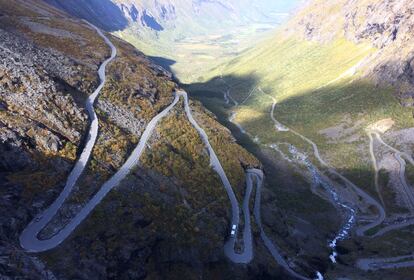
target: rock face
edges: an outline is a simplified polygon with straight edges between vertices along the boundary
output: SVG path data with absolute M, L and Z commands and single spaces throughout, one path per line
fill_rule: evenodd
M 283 10 L 283 5 L 272 3 L 274 1 L 218 0 L 213 1 L 195 0 L 159 0 L 155 1 L 147 0 L 119 0 L 89 1 L 85 2 L 74 0 L 45 0 L 46 2 L 66 11 L 74 16 L 84 18 L 109 31 L 116 31 L 124 29 L 129 24 L 156 32 L 161 32 L 165 30 L 186 28 L 190 23 L 192 31 L 200 31 L 207 22 L 210 28 L 221 27 L 222 22 L 226 22 L 226 24 L 239 24 L 244 22 L 249 18 L 262 18 L 267 14 L 274 9 Z
M 76 67 L 75 62 L 57 53 L 38 49 L 23 40 L 8 33 L 0 30 L 1 47 L 4 52 L 1 52 L 0 79 L 1 98 L 4 105 L 8 110 L 2 111 L 3 115 L 17 108 L 20 115 L 24 116 L 32 122 L 24 130 L 21 126 L 19 134 L 23 136 L 31 133 L 37 137 L 35 142 L 45 149 L 57 151 L 58 139 L 56 133 L 75 143 L 79 143 L 81 136 L 80 132 L 84 127 L 86 116 L 76 105 L 72 97 L 65 94 L 58 89 L 59 85 L 52 79 L 57 79 L 62 82 L 66 81 L 75 87 L 80 85 L 74 81 L 74 77 L 79 76 L 79 71 Z M 47 133 L 41 139 L 41 124 L 45 126 L 55 134 Z M 4 120 L 9 127 L 15 119 L 10 114 L 11 120 L 5 117 Z
M 76 17 L 87 19 L 87 20 L 108 31 L 115 31 L 124 29 L 128 24 L 124 11 L 119 8 L 116 4 L 109 0 L 78 1 L 76 0 L 63 1 L 57 0 L 46 0 L 44 1 L 60 9 L 65 10 L 71 14 Z
M 219 180 L 211 168 L 200 139 L 184 117 L 174 118 L 161 124 L 149 145 L 139 169 L 134 171 L 93 213 L 68 240 L 54 250 L 40 255 L 29 255 L 20 248 L 19 235 L 32 218 L 51 204 L 60 192 L 73 165 L 83 146 L 89 122 L 84 106 L 85 100 L 98 86 L 97 68 L 109 55 L 109 48 L 98 34 L 80 19 L 73 18 L 42 2 L 33 0 L 0 1 L 0 202 L 2 214 L 0 218 L 0 278 L 45 279 L 103 279 L 107 278 L 130 279 L 176 277 L 208 274 L 223 269 L 234 275 L 234 266 L 226 261 L 222 249 L 228 226 L 227 197 Z M 178 86 L 171 80 L 171 74 L 150 62 L 143 54 L 127 43 L 108 34 L 109 39 L 117 46 L 118 55 L 107 68 L 107 80 L 95 106 L 99 121 L 99 135 L 90 160 L 75 189 L 54 219 L 40 236 L 46 236 L 61 228 L 127 159 L 149 121 L 173 101 L 173 92 Z M 244 188 L 244 167 L 260 167 L 260 162 L 237 144 L 227 129 L 218 124 L 214 117 L 197 103 L 192 103 L 194 114 L 207 132 L 238 195 L 241 196 Z M 104 1 L 88 1 L 90 5 L 100 3 L 102 10 L 111 6 Z M 162 16 L 168 20 L 171 11 L 165 10 Z M 263 274 L 256 267 L 250 274 Z M 173 113 L 182 116 L 182 106 Z M 138 12 L 131 11 L 131 17 L 138 16 Z M 124 24 L 118 20 L 119 28 Z
M 385 0 L 378 1 L 368 0 L 358 1 L 346 0 L 324 1 L 316 0 L 309 3 L 289 24 L 286 29 L 287 33 L 301 34 L 305 39 L 323 42 L 328 42 L 338 37 L 342 36 L 356 43 L 367 43 L 380 50 L 365 64 L 364 74 L 379 83 L 390 83 L 400 87 L 400 95 L 404 97 L 413 93 L 414 75 L 413 77 L 414 55 L 414 2 L 409 0 L 395 0 L 391 1 Z

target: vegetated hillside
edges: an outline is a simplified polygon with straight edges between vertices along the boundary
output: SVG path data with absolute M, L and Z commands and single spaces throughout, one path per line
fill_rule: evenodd
M 342 248 L 339 257 L 339 264 L 331 265 L 325 274 L 329 279 L 344 276 L 354 279 L 376 279 L 380 276 L 389 279 L 409 279 L 413 268 L 367 273 L 356 268 L 359 258 L 392 257 L 412 254 L 412 236 L 405 234 L 413 229 L 406 224 L 406 217 L 411 217 L 413 210 L 407 197 L 411 196 L 413 180 L 412 166 L 407 162 L 406 170 L 400 171 L 405 165 L 398 161 L 398 154 L 374 137 L 371 150 L 369 133 L 378 132 L 384 142 L 405 153 L 407 158 L 412 154 L 414 141 L 412 109 L 414 88 L 413 71 L 414 46 L 413 21 L 414 2 L 410 1 L 312 1 L 270 38 L 206 75 L 203 83 L 189 85 L 188 89 L 221 117 L 223 123 L 240 135 L 240 140 L 254 149 L 251 139 L 270 160 L 276 162 L 277 168 L 297 169 L 298 165 L 290 155 L 293 151 L 286 148 L 288 143 L 305 152 L 309 159 L 334 181 L 339 184 L 336 189 L 348 205 L 358 208 L 357 222 L 353 231 L 366 222 L 367 217 L 378 216 L 378 211 L 372 206 L 364 210 L 363 199 L 352 199 L 352 191 L 328 171 L 317 158 L 313 147 L 300 134 L 315 142 L 324 161 L 351 180 L 384 206 L 387 218 L 381 225 L 370 230 L 366 235 L 373 236 L 380 231 L 380 236 L 373 238 L 352 236 L 345 241 L 339 243 Z M 291 192 L 296 188 L 294 184 L 286 185 L 279 181 L 271 186 L 277 196 L 287 195 L 294 198 Z M 305 208 L 310 206 L 310 200 L 300 198 L 295 206 L 278 204 L 289 212 L 300 205 Z M 229 88 L 231 96 L 241 105 L 226 104 L 224 94 Z M 292 130 L 287 131 L 271 119 L 271 111 L 274 103 L 273 117 L 278 121 Z M 232 122 L 242 126 L 249 136 L 243 135 Z M 374 166 L 378 167 L 380 176 L 376 183 Z M 389 231 L 388 225 L 400 224 L 395 231 Z M 406 189 L 402 178 L 407 178 L 410 188 Z M 370 268 L 374 270 L 385 267 L 381 263 Z M 274 166 L 264 168 L 275 172 Z M 310 218 L 310 223 L 321 223 Z
M 366 1 L 359 1 L 357 5 L 354 1 L 334 1 L 327 3 L 323 1 L 312 2 L 299 16 L 292 20 L 286 32 L 291 34 L 295 32 L 310 40 L 326 42 L 341 36 L 356 44 L 367 43 L 379 50 L 368 61 L 363 73 L 378 82 L 390 83 L 401 87 L 401 93 L 410 93 L 410 88 L 414 82 L 412 73 L 414 68 L 413 60 L 414 56 L 414 48 L 412 43 L 414 39 L 414 2 L 407 0 L 385 1 Z M 329 10 L 329 17 L 323 17 L 322 10 Z
M 113 31 L 115 35 L 131 43 L 147 55 L 152 56 L 155 62 L 172 71 L 180 80 L 189 82 L 197 79 L 200 73 L 217 65 L 219 60 L 228 59 L 248 47 L 261 38 L 266 31 L 285 19 L 292 8 L 296 6 L 299 0 L 289 1 L 267 1 L 261 0 L 249 1 L 219 0 L 215 1 L 181 0 L 176 1 L 166 0 L 157 1 L 141 0 L 128 0 L 82 1 L 72 0 L 68 1 L 52 0 L 45 0 L 55 6 L 73 15 L 81 17 L 109 31 Z
M 238 267 L 227 261 L 223 253 L 223 245 L 229 231 L 230 208 L 227 195 L 217 175 L 209 166 L 209 157 L 197 133 L 185 116 L 182 107 L 178 106 L 159 124 L 146 149 L 139 168 L 135 170 L 115 189 L 105 199 L 67 240 L 55 249 L 41 254 L 28 254 L 19 247 L 19 235 L 31 220 L 51 204 L 62 190 L 67 177 L 84 145 L 89 122 L 85 107 L 85 99 L 99 86 L 97 68 L 110 54 L 110 49 L 96 31 L 83 22 L 38 1 L 24 0 L 12 1 L 0 0 L 0 200 L 1 210 L 0 227 L 1 277 L 36 279 L 52 278 L 53 274 L 59 279 L 89 279 L 192 278 L 200 275 L 217 280 L 216 274 L 245 279 L 259 275 L 273 275 L 282 273 L 277 269 L 261 270 L 271 259 L 262 245 L 256 250 L 262 257 L 246 269 Z M 149 61 L 143 54 L 127 43 L 107 34 L 118 50 L 117 56 L 107 67 L 107 80 L 95 106 L 99 121 L 99 135 L 90 160 L 75 189 L 53 220 L 40 234 L 40 238 L 49 238 L 73 217 L 110 176 L 123 164 L 137 143 L 149 120 L 172 102 L 177 85 L 171 80 L 171 75 Z M 259 167 L 260 163 L 250 154 L 236 144 L 228 130 L 217 123 L 216 119 L 197 102 L 190 102 L 194 116 L 206 131 L 238 197 L 242 197 L 245 185 L 244 168 Z
M 183 33 L 185 28 L 188 34 L 195 34 L 224 26 L 228 27 L 235 24 L 240 24 L 255 20 L 270 20 L 276 16 L 270 13 L 276 11 L 283 12 L 287 12 L 294 3 L 275 3 L 272 1 L 251 1 L 217 0 L 213 1 L 195 0 L 180 0 L 176 1 L 166 0 L 153 1 L 147 0 L 115 0 L 93 1 L 82 1 L 72 0 L 68 1 L 52 0 L 45 0 L 46 2 L 66 11 L 75 16 L 84 18 L 111 31 L 120 30 L 125 29 L 127 24 L 135 25 L 155 31 L 171 30 Z

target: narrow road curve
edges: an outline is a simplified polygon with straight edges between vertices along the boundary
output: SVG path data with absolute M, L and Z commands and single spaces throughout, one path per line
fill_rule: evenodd
M 244 243 L 244 252 L 241 254 L 234 253 L 234 249 L 236 241 L 236 236 L 231 236 L 227 243 L 225 245 L 225 253 L 234 263 L 249 263 L 253 258 L 253 251 L 251 227 L 251 222 L 249 204 L 250 198 L 253 188 L 253 179 L 256 183 L 256 192 L 254 210 L 253 210 L 256 223 L 259 227 L 262 240 L 276 262 L 284 268 L 288 273 L 297 278 L 302 280 L 306 280 L 310 279 L 299 274 L 291 268 L 287 262 L 282 256 L 277 248 L 266 234 L 261 221 L 261 191 L 264 180 L 264 175 L 262 171 L 258 169 L 250 169 L 246 171 L 246 189 L 243 204 L 244 221 L 245 223 L 243 235 Z M 227 87 L 227 89 L 224 93 L 224 99 L 227 105 L 232 101 L 235 107 L 236 107 L 240 104 L 232 98 L 230 92 L 230 87 L 221 75 L 221 79 Z M 237 113 L 233 111 L 229 119 L 232 123 L 236 125 L 242 133 L 247 134 L 247 133 L 240 125 L 233 121 Z M 244 104 L 252 95 L 255 90 L 258 89 L 262 92 L 261 88 L 254 88 L 243 101 L 241 104 Z M 318 271 L 315 275 L 322 276 Z M 275 122 L 279 124 L 276 119 L 272 118 Z M 274 106 L 272 112 L 273 114 Z
M 268 96 L 272 99 L 273 103 L 272 104 L 270 115 L 271 118 L 274 123 L 275 128 L 277 131 L 284 132 L 288 132 L 289 130 L 290 129 L 280 123 L 275 117 L 274 114 L 277 103 L 277 101 L 273 96 L 267 95 Z M 266 95 L 266 94 L 259 86 L 259 89 L 262 93 Z
M 243 253 L 236 253 L 235 248 L 237 236 L 236 234 L 230 236 L 229 240 L 226 243 L 224 247 L 225 253 L 234 263 L 249 263 L 253 258 L 253 250 L 251 226 L 251 221 L 249 205 L 251 195 L 253 188 L 253 183 L 252 178 L 250 174 L 248 169 L 246 172 L 246 187 L 245 196 L 243 202 L 244 226 L 243 234 L 244 248 Z M 239 228 L 238 224 L 236 228 Z
M 369 138 L 369 148 L 372 164 L 373 162 L 374 171 L 375 175 L 374 182 L 377 194 L 379 195 L 381 202 L 383 206 L 385 205 L 381 191 L 379 185 L 379 170 L 377 161 L 374 150 L 374 140 L 370 131 L 367 131 L 367 134 Z
M 190 122 L 198 132 L 209 153 L 211 166 L 218 174 L 229 197 L 232 208 L 231 228 L 234 233 L 226 245 L 226 252 L 229 258 L 235 262 L 246 263 L 250 262 L 253 256 L 251 231 L 250 222 L 250 215 L 249 211 L 245 211 L 245 223 L 244 240 L 245 248 L 243 254 L 237 254 L 234 249 L 234 245 L 231 249 L 228 244 L 233 244 L 234 237 L 237 236 L 237 229 L 239 225 L 240 212 L 238 202 L 231 185 L 214 150 L 209 142 L 208 137 L 204 130 L 200 127 L 193 117 L 189 104 L 187 93 L 183 91 L 176 92 L 175 97 L 172 103 L 149 122 L 142 135 L 138 144 L 127 160 L 121 167 L 109 180 L 104 183 L 100 189 L 70 222 L 63 227 L 60 231 L 50 238 L 41 240 L 38 236 L 42 229 L 44 229 L 56 214 L 70 194 L 79 177 L 83 171 L 89 159 L 97 138 L 98 130 L 98 119 L 94 109 L 94 102 L 105 84 L 106 78 L 105 72 L 107 64 L 116 57 L 117 51 L 115 47 L 105 35 L 96 27 L 85 21 L 85 23 L 95 29 L 105 42 L 111 49 L 111 56 L 103 62 L 98 71 L 101 82 L 97 89 L 86 101 L 86 106 L 91 122 L 91 126 L 89 130 L 86 145 L 68 178 L 65 187 L 61 193 L 51 206 L 33 220 L 29 224 L 23 231 L 20 236 L 20 241 L 21 247 L 30 252 L 41 252 L 52 249 L 62 243 L 78 226 L 104 198 L 107 194 L 123 180 L 130 172 L 134 168 L 139 164 L 139 160 L 145 149 L 148 141 L 159 121 L 166 116 L 169 112 L 178 102 L 181 96 L 184 98 L 185 112 Z M 250 190 L 243 206 L 248 208 L 248 201 L 250 196 L 251 190 Z
M 229 197 L 232 208 L 231 228 L 235 231 L 225 245 L 225 254 L 235 263 L 249 263 L 253 257 L 253 251 L 249 203 L 253 187 L 254 178 L 257 184 L 256 199 L 254 207 L 254 214 L 261 231 L 261 236 L 266 246 L 276 260 L 280 264 L 294 276 L 300 279 L 308 279 L 298 274 L 292 270 L 263 231 L 260 214 L 261 187 L 263 183 L 263 174 L 261 170 L 255 169 L 246 170 L 246 192 L 243 205 L 245 224 L 243 235 L 244 247 L 243 254 L 236 253 L 234 247 L 239 226 L 240 211 L 237 199 L 230 183 L 214 150 L 209 142 L 207 134 L 198 124 L 193 117 L 189 104 L 187 93 L 183 91 L 177 91 L 173 102 L 150 121 L 144 131 L 138 144 L 127 160 L 121 167 L 109 180 L 104 183 L 100 189 L 72 220 L 57 233 L 49 239 L 39 239 L 38 236 L 41 230 L 45 228 L 61 207 L 71 192 L 79 177 L 84 170 L 96 141 L 98 132 L 98 119 L 94 109 L 94 102 L 105 84 L 106 78 L 105 72 L 107 64 L 116 57 L 117 50 L 107 37 L 96 27 L 85 21 L 90 26 L 95 29 L 111 49 L 111 56 L 103 62 L 98 71 L 101 82 L 97 89 L 86 101 L 86 106 L 91 122 L 85 147 L 69 176 L 62 192 L 49 208 L 30 222 L 20 235 L 20 243 L 22 248 L 29 252 L 42 252 L 54 248 L 60 244 L 79 226 L 114 187 L 118 186 L 121 181 L 139 164 L 139 160 L 145 149 L 148 141 L 159 121 L 167 115 L 178 102 L 181 96 L 183 97 L 186 115 L 192 125 L 198 132 L 209 153 L 211 166 L 218 174 Z M 237 107 L 237 102 L 233 100 Z
M 378 216 L 375 220 L 368 224 L 357 228 L 356 233 L 359 237 L 365 235 L 365 232 L 381 224 L 385 220 L 386 214 L 384 209 L 382 205 L 371 196 L 367 193 L 361 189 L 348 179 L 344 176 L 338 172 L 332 167 L 324 161 L 320 155 L 319 149 L 315 143 L 306 137 L 295 131 L 290 128 L 290 131 L 301 138 L 305 141 L 309 143 L 313 148 L 314 154 L 322 166 L 326 168 L 328 172 L 336 176 L 342 180 L 345 184 L 345 185 L 349 186 L 354 189 L 355 192 L 369 204 L 374 206 L 378 212 Z
M 369 204 L 374 206 L 378 212 L 378 216 L 375 220 L 368 224 L 360 227 L 356 230 L 357 235 L 361 236 L 365 235 L 365 232 L 381 224 L 385 220 L 386 214 L 384 209 L 382 205 L 371 196 L 356 185 L 344 176 L 338 172 L 332 167 L 322 159 L 318 148 L 316 144 L 308 138 L 302 135 L 294 130 L 290 129 L 291 132 L 301 138 L 306 142 L 310 144 L 313 148 L 314 154 L 315 156 L 322 166 L 326 168 L 328 172 L 336 176 L 342 180 L 345 184 L 345 185 L 349 186 L 354 189 L 355 192 Z
M 414 254 L 412 255 L 399 256 L 395 257 L 382 258 L 370 259 L 372 258 L 363 259 L 359 259 L 357 262 L 357 266 L 361 269 L 366 271 L 370 270 L 387 269 L 392 269 L 405 268 L 414 266 Z
M 399 221 L 395 223 L 390 224 L 381 229 L 375 234 L 370 237 L 372 238 L 376 238 L 381 236 L 391 231 L 397 230 L 406 227 L 413 225 L 414 225 L 414 218 L 406 218 L 402 220 L 404 221 Z
M 231 234 L 229 239 L 224 246 L 225 253 L 229 259 L 236 263 L 247 263 L 251 261 L 252 257 L 252 250 L 248 250 L 252 248 L 251 235 L 249 240 L 250 230 L 244 237 L 245 248 L 243 254 L 236 253 L 234 247 L 240 220 L 240 213 L 239 204 L 232 187 L 220 162 L 216 154 L 209 141 L 208 136 L 204 130 L 200 127 L 193 117 L 189 104 L 187 93 L 183 91 L 179 91 L 176 96 L 183 96 L 184 98 L 185 111 L 188 119 L 193 126 L 198 132 L 202 140 L 208 151 L 210 158 L 210 165 L 219 176 L 230 200 L 232 210 L 231 229 L 235 228 L 235 234 Z
M 232 227 L 238 228 L 240 212 L 237 199 L 223 168 L 214 150 L 209 142 L 207 135 L 194 119 L 189 105 L 187 93 L 179 90 L 176 94 L 173 102 L 165 109 L 151 120 L 147 126 L 137 146 L 122 167 L 111 177 L 71 221 L 55 235 L 49 239 L 41 240 L 38 237 L 39 232 L 44 228 L 57 212 L 69 194 L 72 188 L 87 162 L 84 158 L 80 158 L 77 164 L 83 167 L 82 169 L 74 169 L 76 173 L 72 172 L 68 179 L 70 188 L 65 188 L 58 198 L 43 214 L 32 221 L 22 233 L 20 237 L 21 246 L 26 250 L 30 252 L 42 252 L 54 248 L 64 241 L 90 213 L 103 199 L 108 193 L 122 181 L 139 162 L 139 160 L 146 147 L 147 142 L 156 126 L 159 121 L 168 114 L 171 109 L 176 105 L 182 95 L 184 99 L 185 111 L 190 122 L 198 132 L 208 151 L 210 158 L 210 165 L 218 174 L 229 196 L 232 208 Z M 249 211 L 245 211 L 245 216 L 246 224 L 244 236 L 245 249 L 243 254 L 239 254 L 235 252 L 234 247 L 230 248 L 228 244 L 233 244 L 234 237 L 230 239 L 225 246 L 228 257 L 235 262 L 242 263 L 246 263 L 250 262 L 253 256 L 251 231 Z M 96 139 L 96 134 L 95 137 L 90 137 L 86 146 L 91 146 L 91 139 Z M 248 205 L 249 194 L 244 205 Z M 93 106 L 88 107 L 93 110 Z
M 44 242 L 38 239 L 37 238 L 38 233 L 46 226 L 55 215 L 71 192 L 79 177 L 84 170 L 89 159 L 97 138 L 98 132 L 98 119 L 94 109 L 94 102 L 105 84 L 106 78 L 105 72 L 107 64 L 113 60 L 116 57 L 117 51 L 115 47 L 109 39 L 104 35 L 100 29 L 85 21 L 85 23 L 96 30 L 99 35 L 103 38 L 105 42 L 111 49 L 111 56 L 103 62 L 98 71 L 98 73 L 100 80 L 100 84 L 98 87 L 88 98 L 85 105 L 90 121 L 90 126 L 85 146 L 77 162 L 69 175 L 64 188 L 62 192 L 50 207 L 46 209 L 43 213 L 35 218 L 27 227 L 20 236 L 20 243 L 23 248 L 29 251 L 36 252 L 43 251 L 55 246 L 63 240 L 58 235 L 51 242 Z
M 262 240 L 276 262 L 280 265 L 290 274 L 298 279 L 305 280 L 310 279 L 299 274 L 291 268 L 283 256 L 279 252 L 278 248 L 275 246 L 271 240 L 266 234 L 263 227 L 261 219 L 261 198 L 262 188 L 264 180 L 264 176 L 262 171 L 257 169 L 251 169 L 247 171 L 247 177 L 250 178 L 248 182 L 250 184 L 252 184 L 252 179 L 254 178 L 256 182 L 256 192 L 254 208 L 254 214 L 256 223 L 260 230 L 260 233 Z
M 172 104 L 165 109 L 149 122 L 137 146 L 124 164 L 108 181 L 104 183 L 100 189 L 73 219 L 60 231 L 50 239 L 40 240 L 37 236 L 46 224 L 44 222 L 39 224 L 36 220 L 29 225 L 23 232 L 20 237 L 21 246 L 29 252 L 42 252 L 54 248 L 64 241 L 91 212 L 104 198 L 111 190 L 115 187 L 129 174 L 131 170 L 138 165 L 140 157 L 146 148 L 146 144 L 158 122 L 164 117 L 166 116 L 179 100 L 179 96 L 176 96 Z M 49 207 L 45 212 L 49 211 Z
M 399 154 L 407 159 L 410 163 L 410 164 L 414 166 L 414 160 L 411 155 L 408 154 L 404 152 L 402 152 L 396 149 L 385 142 L 384 141 L 380 135 L 377 131 L 373 131 L 373 133 L 381 143 L 389 149 L 393 151 L 395 153 Z
M 401 184 L 403 187 L 408 206 L 412 212 L 413 211 L 414 205 L 414 193 L 412 187 L 407 182 L 405 175 L 406 163 L 403 157 L 410 162 L 410 164 L 414 165 L 414 159 L 408 154 L 400 151 L 391 146 L 384 141 L 378 131 L 374 130 L 369 130 L 368 133 L 372 142 L 373 134 L 378 141 L 394 153 L 394 156 L 399 163 L 400 167 L 399 174 Z M 357 261 L 357 265 L 360 269 L 365 270 L 394 269 L 410 267 L 414 266 L 414 254 L 410 255 L 381 258 L 362 258 Z M 371 237 L 374 238 L 383 235 L 388 232 L 406 227 L 414 224 L 414 220 L 409 220 L 405 219 L 400 223 L 390 225 L 383 228 Z
M 371 205 L 375 206 L 378 211 L 378 215 L 377 219 L 370 223 L 366 225 L 359 227 L 356 231 L 357 235 L 362 236 L 364 235 L 366 231 L 379 225 L 384 221 L 386 216 L 385 211 L 381 204 L 372 197 L 349 180 L 324 161 L 320 154 L 318 147 L 315 143 L 308 138 L 292 129 L 282 124 L 274 117 L 274 113 L 275 107 L 277 103 L 275 99 L 271 95 L 267 94 L 262 90 L 260 89 L 262 93 L 263 93 L 272 99 L 273 103 L 272 104 L 271 117 L 275 124 L 276 130 L 279 131 L 291 132 L 312 146 L 313 150 L 315 156 L 322 166 L 326 168 L 328 172 L 336 176 L 341 179 L 344 183 L 354 189 L 357 194 L 364 199 Z
M 405 159 L 404 161 L 403 157 L 407 159 L 410 163 L 410 164 L 414 166 L 414 162 L 413 158 L 409 155 L 396 149 L 383 141 L 378 131 L 373 131 L 370 133 L 374 134 L 378 141 L 394 153 L 394 157 L 398 162 L 400 167 L 399 174 L 401 184 L 403 187 L 405 195 L 407 201 L 407 205 L 410 209 L 411 212 L 414 212 L 414 192 L 412 188 L 408 183 L 405 176 L 406 164 Z
M 101 188 L 73 219 L 60 231 L 55 235 L 49 239 L 41 240 L 37 237 L 39 233 L 48 223 L 63 203 L 64 199 L 58 206 L 56 202 L 44 212 L 40 219 L 38 218 L 31 222 L 28 226 L 22 233 L 20 237 L 21 246 L 29 252 L 42 252 L 54 248 L 66 239 L 114 187 L 115 187 L 129 174 L 131 170 L 138 165 L 140 158 L 145 149 L 149 139 L 158 122 L 167 115 L 177 103 L 182 95 L 184 97 L 185 109 L 187 116 L 192 125 L 196 128 L 208 150 L 210 157 L 210 163 L 213 169 L 217 172 L 221 179 L 232 204 L 232 225 L 238 226 L 239 222 L 239 209 L 237 200 L 229 181 L 219 161 L 217 156 L 209 143 L 207 135 L 194 119 L 189 106 L 187 94 L 182 91 L 177 92 L 173 102 L 165 109 L 151 120 L 148 124 L 137 146 L 124 164 L 108 181 L 103 184 Z M 65 198 L 69 195 L 64 189 Z M 63 197 L 62 193 L 59 198 Z
M 246 98 L 239 104 L 231 95 L 231 88 L 225 80 L 221 74 L 220 78 L 226 86 L 226 90 L 224 91 L 223 92 L 224 96 L 224 100 L 227 105 L 229 105 L 231 100 L 233 104 L 234 109 L 231 113 L 230 117 L 227 119 L 236 126 L 242 134 L 248 135 L 251 136 L 247 132 L 240 124 L 235 121 L 234 121 L 238 113 L 234 110 L 240 105 L 244 105 L 247 101 L 253 94 L 256 89 L 256 87 L 251 90 Z
M 400 167 L 399 174 L 400 182 L 403 187 L 406 199 L 407 206 L 408 206 L 412 214 L 414 211 L 414 193 L 411 186 L 410 187 L 408 183 L 405 176 L 406 164 L 401 155 L 402 154 L 396 153 L 394 156 L 398 162 Z

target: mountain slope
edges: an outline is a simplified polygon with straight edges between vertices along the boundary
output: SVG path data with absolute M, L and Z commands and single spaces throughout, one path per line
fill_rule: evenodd
M 280 3 L 275 3 L 271 1 L 249 1 L 217 0 L 213 1 L 195 0 L 180 0 L 176 1 L 166 0 L 153 1 L 145 0 L 113 0 L 81 2 L 74 0 L 67 1 L 53 0 L 46 0 L 46 2 L 66 11 L 74 16 L 84 18 L 110 31 L 113 31 L 125 29 L 127 24 L 136 25 L 143 29 L 148 28 L 154 31 L 173 30 L 178 30 L 186 28 L 189 34 L 205 32 L 211 29 L 240 24 L 250 21 L 266 18 L 271 21 L 271 11 L 287 12 L 292 4 Z
M 56 199 L 86 142 L 90 121 L 86 112 L 85 101 L 99 84 L 97 71 L 102 62 L 110 56 L 110 49 L 96 31 L 85 23 L 40 2 L 39 1 L 0 1 L 0 57 L 0 148 L 1 236 L 0 249 L 3 257 L 0 266 L 1 276 L 37 279 L 55 276 L 60 279 L 171 277 L 205 275 L 212 278 L 218 272 L 246 279 L 264 275 L 284 275 L 278 268 L 263 271 L 259 268 L 272 259 L 260 245 L 255 252 L 263 256 L 245 269 L 239 269 L 224 256 L 223 247 L 229 232 L 230 207 L 227 195 L 219 178 L 210 166 L 209 157 L 199 135 L 184 115 L 182 104 L 178 104 L 165 119 L 160 122 L 147 144 L 139 166 L 92 211 L 91 215 L 59 246 L 50 251 L 39 254 L 29 254 L 22 250 L 19 243 L 19 237 L 24 228 Z M 48 239 L 66 225 L 99 190 L 102 184 L 123 165 L 137 144 L 151 119 L 170 104 L 178 87 L 171 79 L 171 75 L 152 63 L 140 52 L 122 40 L 106 34 L 117 50 L 117 57 L 107 66 L 106 81 L 95 105 L 99 123 L 98 137 L 87 165 L 76 186 L 55 217 L 40 233 L 39 238 Z M 229 131 L 216 122 L 215 117 L 197 102 L 190 101 L 193 116 L 206 132 L 238 199 L 242 199 L 245 186 L 245 168 L 260 167 L 260 162 L 236 143 Z
M 412 250 L 412 236 L 405 234 L 411 230 L 411 202 L 413 173 L 410 160 L 414 146 L 412 114 L 413 86 L 412 73 L 413 48 L 412 1 L 339 1 L 311 1 L 269 39 L 242 53 L 236 58 L 206 74 L 203 82 L 188 85 L 188 90 L 208 107 L 221 117 L 221 121 L 229 127 L 250 150 L 257 150 L 252 142 L 259 146 L 262 154 L 268 155 L 272 164 L 265 166 L 266 173 L 276 172 L 274 168 L 300 170 L 313 193 L 336 205 L 337 212 L 342 218 L 342 230 L 352 218 L 352 212 L 345 205 L 356 212 L 355 223 L 350 225 L 351 231 L 339 240 L 339 252 L 338 263 L 330 265 L 325 275 L 328 279 L 343 276 L 358 279 L 376 279 L 383 276 L 392 279 L 409 279 L 409 274 L 412 270 L 408 257 L 406 262 L 397 257 L 399 265 L 394 266 L 385 259 L 376 266 L 376 251 L 383 258 L 410 255 Z M 293 182 L 290 186 L 280 182 L 273 189 L 277 196 L 285 195 L 296 189 Z M 332 197 L 326 183 L 317 182 L 314 168 L 320 170 L 334 188 L 336 195 Z M 387 271 L 367 273 L 366 270 L 408 266 L 407 270 Z M 355 269 L 362 255 L 370 264 L 362 270 Z M 341 174 L 365 192 L 373 199 L 366 199 L 357 188 L 337 175 Z M 310 207 L 310 202 L 303 198 L 296 203 L 302 207 Z M 299 206 L 278 204 L 285 210 L 291 210 Z M 398 157 L 401 152 L 407 157 L 401 162 Z M 319 223 L 310 218 L 304 218 L 311 223 Z M 337 232 L 341 232 L 341 226 L 337 226 Z
M 212 67 L 217 65 L 219 60 L 231 57 L 250 46 L 256 41 L 263 37 L 264 33 L 288 17 L 289 12 L 301 1 L 267 1 L 261 0 L 251 1 L 217 0 L 213 1 L 183 0 L 176 1 L 166 0 L 151 1 L 147 0 L 106 0 L 102 2 L 92 1 L 87 2 L 74 0 L 67 1 L 53 0 L 46 1 L 75 16 L 79 16 L 109 31 L 114 31 L 115 35 L 131 43 L 147 55 L 152 56 L 155 62 L 172 71 L 182 81 L 195 81 L 201 73 Z
M 288 33 L 296 32 L 306 39 L 323 42 L 338 36 L 342 36 L 357 44 L 365 42 L 380 50 L 370 60 L 364 74 L 378 82 L 385 81 L 389 83 L 409 86 L 413 83 L 411 72 L 412 72 L 413 49 L 411 43 L 413 39 L 413 10 L 414 6 L 411 1 L 402 0 L 393 2 L 381 1 L 360 1 L 357 8 L 353 1 L 335 1 L 328 4 L 321 1 L 315 1 L 306 8 L 300 15 L 291 21 Z M 321 13 L 321 6 L 331 11 L 327 20 Z M 402 92 L 407 91 L 402 85 Z

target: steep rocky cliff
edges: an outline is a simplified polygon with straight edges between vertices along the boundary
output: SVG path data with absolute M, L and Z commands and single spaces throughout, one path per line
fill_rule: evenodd
M 286 27 L 286 34 L 300 34 L 307 39 L 326 43 L 336 38 L 343 36 L 349 40 L 358 44 L 366 42 L 379 50 L 361 66 L 366 75 L 374 79 L 378 83 L 384 84 L 391 83 L 400 87 L 400 97 L 408 98 L 413 96 L 414 73 L 414 2 L 409 0 L 396 0 L 390 1 L 386 0 L 376 1 L 366 0 L 362 1 L 344 0 L 336 1 L 311 1 L 291 21 Z
M 99 84 L 98 67 L 110 54 L 110 50 L 96 31 L 81 20 L 71 17 L 39 1 L 25 0 L 12 1 L 0 0 L 0 210 L 0 276 L 6 279 L 54 279 L 101 279 L 105 278 L 136 279 L 148 277 L 163 278 L 179 278 L 183 275 L 213 275 L 224 270 L 232 275 L 234 265 L 225 260 L 223 246 L 228 230 L 229 205 L 227 196 L 219 179 L 209 165 L 208 154 L 197 133 L 183 114 L 183 108 L 179 106 L 161 123 L 149 142 L 140 166 L 94 210 L 93 214 L 63 244 L 52 251 L 40 254 L 27 254 L 19 246 L 19 235 L 29 222 L 51 204 L 63 188 L 67 177 L 83 147 L 90 121 L 85 108 L 85 101 Z M 137 143 L 149 121 L 172 102 L 177 85 L 171 80 L 171 75 L 149 61 L 143 54 L 127 43 L 107 34 L 118 50 L 117 58 L 107 67 L 107 80 L 95 106 L 99 121 L 99 135 L 90 160 L 75 189 L 54 219 L 40 234 L 41 238 L 48 238 L 62 228 L 80 209 L 100 187 L 125 161 Z M 195 118 L 204 127 L 238 197 L 242 196 L 245 187 L 244 168 L 259 167 L 260 163 L 249 153 L 237 145 L 230 132 L 219 124 L 213 115 L 196 102 L 191 102 Z M 256 263 L 244 278 L 261 273 Z
M 213 1 L 197 0 L 159 0 L 155 1 L 145 0 L 120 0 L 86 1 L 71 0 L 67 1 L 55 0 L 47 0 L 45 1 L 75 16 L 87 19 L 92 22 L 110 31 L 124 30 L 128 25 L 135 25 L 145 29 L 149 29 L 153 31 L 162 31 L 166 29 L 170 31 L 177 29 L 187 28 L 189 33 L 194 33 L 210 29 L 222 27 L 224 24 L 228 25 L 242 24 L 252 20 L 262 20 L 266 18 L 271 19 L 271 11 L 278 10 L 283 12 L 289 10 L 290 4 L 282 3 L 274 3 L 274 1 L 251 1 L 217 0 Z

